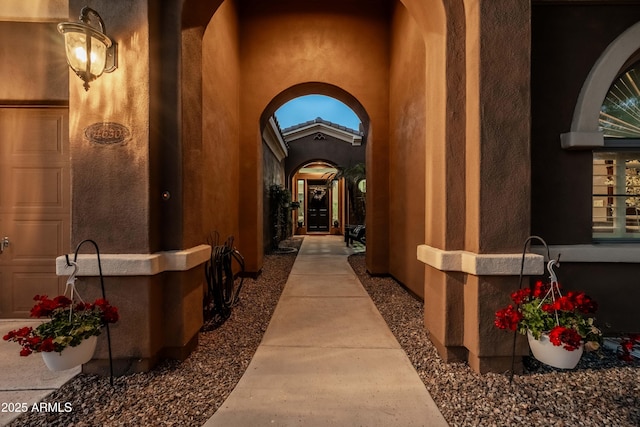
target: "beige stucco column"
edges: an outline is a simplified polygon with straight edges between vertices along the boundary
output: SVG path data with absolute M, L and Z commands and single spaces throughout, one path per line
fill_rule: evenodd
M 175 51 L 155 49 L 153 43 L 163 11 L 143 0 L 120 3 L 107 0 L 69 0 L 69 20 L 76 21 L 82 7 L 87 4 L 99 13 L 105 24 L 106 32 L 118 45 L 118 67 L 113 73 L 106 73 L 90 84 L 90 89 L 85 91 L 81 80 L 69 71 L 69 128 L 72 180 L 72 223 L 71 248 L 87 238 L 97 242 L 104 261 L 103 269 L 107 299 L 120 310 L 121 320 L 111 328 L 112 341 L 117 373 L 149 369 L 161 356 L 183 357 L 197 344 L 197 333 L 202 323 L 202 263 L 207 260 L 210 248 L 206 245 L 183 249 L 182 232 L 181 157 L 179 152 L 168 156 L 167 151 L 180 147 L 177 119 L 179 114 L 170 115 L 166 111 L 177 111 L 177 107 L 165 109 L 167 102 L 178 102 L 172 95 L 157 89 L 173 68 L 164 66 L 162 61 L 179 61 Z M 79 273 L 82 282 L 77 286 L 87 300 L 101 296 L 94 249 L 89 245 L 83 247 Z M 107 357 L 106 340 L 102 335 L 94 361 L 84 367 L 89 372 L 104 372 Z M 118 129 L 120 138 L 107 141 L 99 129 Z M 58 275 L 69 274 L 62 257 L 58 261 Z M 174 38 L 179 44 L 179 32 L 174 28 Z M 167 133 L 176 137 L 162 139 Z M 175 76 L 169 75 L 168 80 L 175 82 Z M 171 39 L 170 32 L 162 36 Z
M 448 248 L 443 245 L 423 245 L 418 248 L 418 258 L 428 265 L 425 280 L 425 321 L 440 352 L 446 360 L 466 359 L 472 368 L 480 372 L 505 370 L 511 367 L 511 336 L 493 326 L 494 312 L 508 301 L 510 292 L 517 288 L 522 247 L 529 234 L 530 222 L 530 183 L 529 126 L 530 8 L 527 3 L 504 0 L 469 0 L 464 2 L 464 63 L 465 85 L 464 240 L 463 249 Z M 526 274 L 542 274 L 542 257 L 530 254 L 527 258 Z M 448 160 L 445 167 L 463 167 Z M 454 177 L 447 175 L 447 188 Z M 517 353 L 522 354 L 523 348 L 519 347 Z
M 520 252 L 530 229 L 530 40 L 530 5 L 526 2 L 476 0 L 466 2 L 467 137 L 466 152 L 466 217 L 465 250 L 480 254 Z M 464 292 L 465 322 L 464 345 L 469 351 L 468 362 L 477 371 L 502 370 L 509 362 L 511 350 L 504 333 L 493 326 L 494 314 L 518 284 L 517 271 L 506 271 L 500 276 L 496 268 L 485 272 L 468 274 Z

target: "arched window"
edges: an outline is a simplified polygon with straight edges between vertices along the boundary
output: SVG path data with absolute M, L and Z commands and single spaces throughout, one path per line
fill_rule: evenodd
M 599 120 L 599 126 L 605 138 L 628 139 L 636 139 L 640 138 L 640 62 L 636 62 L 630 69 L 616 79 L 610 88 L 601 108 Z
M 599 127 L 604 137 L 604 147 L 593 152 L 593 235 L 595 239 L 617 240 L 640 239 L 640 62 L 635 62 L 613 82 L 602 105 L 599 120 Z

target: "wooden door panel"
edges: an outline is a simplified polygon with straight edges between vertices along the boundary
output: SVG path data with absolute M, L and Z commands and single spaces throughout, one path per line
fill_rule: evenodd
M 18 220 L 14 222 L 13 231 L 13 238 L 9 253 L 13 262 L 48 262 L 55 261 L 56 257 L 64 253 L 61 243 L 63 239 L 64 227 L 63 221 L 59 220 Z
M 57 160 L 52 158 L 58 156 L 60 161 L 65 161 L 66 149 L 64 142 L 63 134 L 65 122 L 65 114 L 58 113 L 51 110 L 44 110 L 40 111 L 32 111 L 27 115 L 16 112 L 17 120 L 10 125 L 15 136 L 14 141 L 20 142 L 12 144 L 12 155 L 17 156 L 34 156 L 38 158 L 46 157 L 50 160 Z
M 64 171 L 61 167 L 47 168 L 26 167 L 28 168 L 14 168 L 11 172 L 10 180 L 12 184 L 12 199 L 13 205 L 7 208 L 18 210 L 35 210 L 40 213 L 41 208 L 64 208 L 63 190 L 64 176 Z
M 0 238 L 8 236 L 11 244 L 0 256 L 0 318 L 29 317 L 29 311 L 33 304 L 33 296 L 37 294 L 57 295 L 64 290 L 64 279 L 55 275 L 55 257 L 69 252 L 70 228 L 70 168 L 68 144 L 68 112 L 66 108 L 31 107 L 17 108 L 0 108 L 0 135 L 11 135 L 0 143 Z

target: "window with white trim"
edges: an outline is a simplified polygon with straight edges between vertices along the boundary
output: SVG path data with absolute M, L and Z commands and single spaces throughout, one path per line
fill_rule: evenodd
M 640 239 L 640 62 L 636 62 L 617 78 L 611 86 L 601 108 L 599 124 L 604 136 L 604 150 L 593 152 L 593 187 L 592 198 L 593 238 L 598 239 Z
M 597 239 L 640 239 L 640 152 L 593 152 L 593 237 Z

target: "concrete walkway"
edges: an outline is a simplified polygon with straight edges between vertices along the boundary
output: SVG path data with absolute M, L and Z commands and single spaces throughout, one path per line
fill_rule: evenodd
M 340 236 L 306 236 L 266 333 L 246 372 L 229 397 L 205 426 L 235 427 L 260 426 L 443 426 L 447 425 L 410 362 L 347 262 L 349 252 Z
M 0 426 L 5 426 L 20 415 L 26 406 L 30 411 L 33 404 L 40 401 L 57 389 L 80 372 L 80 367 L 58 372 L 52 372 L 46 366 L 40 354 L 33 354 L 27 357 L 19 356 L 20 346 L 15 343 L 2 340 L 1 337 L 5 335 L 10 331 L 25 326 L 37 326 L 41 321 L 30 319 L 21 319 L 19 320 L 0 320 L 0 359 L 2 363 L 2 372 L 0 376 L 0 420 Z

